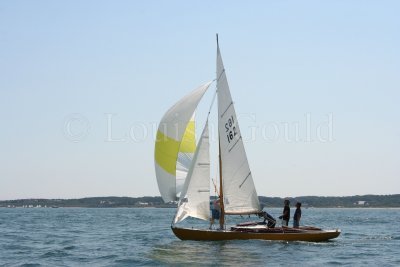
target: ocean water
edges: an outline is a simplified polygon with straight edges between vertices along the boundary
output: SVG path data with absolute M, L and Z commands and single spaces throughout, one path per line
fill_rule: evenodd
M 343 231 L 339 238 L 332 241 L 320 243 L 268 241 L 259 240 L 206 242 L 181 241 L 176 238 L 170 229 L 170 225 L 175 209 L 144 208 L 140 209 L 126 208 L 103 209 L 67 208 L 50 209 L 38 208 L 31 209 L 15 208 L 16 209 L 0 208 L 0 266 L 189 266 L 273 266 L 277 265 L 294 266 L 348 265 L 353 266 L 400 266 L 400 209 L 319 209 L 313 208 L 303 209 L 302 225 L 322 226 L 326 228 L 339 228 Z M 277 218 L 282 209 L 271 209 L 267 211 Z M 240 218 L 231 218 L 227 223 L 233 223 Z M 257 220 L 253 217 L 245 220 Z

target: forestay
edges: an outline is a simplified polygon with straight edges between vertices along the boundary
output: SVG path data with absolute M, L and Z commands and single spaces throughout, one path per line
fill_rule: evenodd
M 217 52 L 217 79 L 218 101 L 218 124 L 221 155 L 221 160 L 223 192 L 223 197 L 224 209 L 226 214 L 249 214 L 259 211 L 259 203 L 252 176 L 249 166 L 237 118 L 230 92 L 220 51 L 218 45 Z
M 165 202 L 175 201 L 181 190 L 177 186 L 177 165 L 180 171 L 178 176 L 181 179 L 186 176 L 186 171 L 191 164 L 192 156 L 196 149 L 195 140 L 195 129 L 194 120 L 191 119 L 199 102 L 212 82 L 207 82 L 190 93 L 179 101 L 166 112 L 161 121 L 158 128 L 155 145 L 155 168 L 158 185 L 161 196 Z

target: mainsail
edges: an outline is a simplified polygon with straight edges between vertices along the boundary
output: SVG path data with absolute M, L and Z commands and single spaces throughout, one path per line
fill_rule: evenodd
M 249 166 L 234 107 L 227 80 L 220 51 L 218 45 L 217 52 L 217 80 L 218 102 L 218 125 L 220 146 L 222 175 L 223 195 L 224 210 L 226 214 L 247 214 L 254 213 L 260 210 L 258 198 Z
M 205 126 L 198 145 L 189 171 L 181 193 L 177 212 L 173 223 L 177 223 L 189 216 L 205 220 L 209 220 L 210 210 L 209 212 L 210 189 L 210 165 L 209 144 L 209 140 L 208 121 Z
M 161 196 L 165 202 L 175 201 L 180 193 L 180 189 L 177 190 L 177 165 L 188 168 L 191 162 L 191 158 L 196 149 L 195 142 L 195 137 L 194 123 L 191 119 L 199 102 L 212 82 L 207 82 L 180 100 L 165 113 L 159 125 L 155 145 L 155 168 L 158 185 Z M 181 178 L 183 169 L 179 167 L 181 170 L 179 178 Z

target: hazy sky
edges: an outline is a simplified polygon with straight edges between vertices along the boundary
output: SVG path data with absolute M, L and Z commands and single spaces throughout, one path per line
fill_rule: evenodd
M 0 8 L 0 189 L 0 199 L 33 198 L 75 198 L 89 196 L 159 196 L 154 169 L 154 136 L 157 124 L 166 110 L 180 98 L 204 82 L 215 78 L 216 32 L 220 34 L 220 45 L 252 172 L 259 195 L 272 196 L 383 194 L 400 193 L 400 51 L 400 3 L 396 1 L 84 1 L 83 1 L 0 1 Z M 204 110 L 209 105 L 215 84 L 204 98 Z

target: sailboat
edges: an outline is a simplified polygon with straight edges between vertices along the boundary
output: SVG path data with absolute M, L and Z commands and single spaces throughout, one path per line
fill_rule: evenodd
M 206 122 L 197 145 L 195 135 L 195 111 L 203 96 L 213 81 L 205 83 L 181 99 L 166 112 L 161 121 L 158 128 L 155 145 L 155 169 L 159 190 L 164 202 L 178 202 L 177 212 L 171 224 L 172 231 L 180 240 L 199 240 L 210 241 L 239 239 L 244 240 L 250 239 L 300 241 L 309 241 L 313 242 L 324 241 L 338 237 L 341 233 L 339 229 L 325 230 L 315 227 L 303 227 L 295 228 L 282 226 L 271 228 L 266 224 L 248 223 L 239 224 L 228 227 L 225 223 L 225 217 L 232 215 L 246 215 L 259 214 L 261 210 L 254 182 L 247 158 L 244 146 L 221 55 L 217 36 L 217 43 L 216 92 L 218 107 L 219 197 L 221 212 L 218 229 L 187 227 L 180 227 L 179 223 L 189 217 L 210 221 L 210 146 L 208 121 L 211 109 L 208 113 Z

